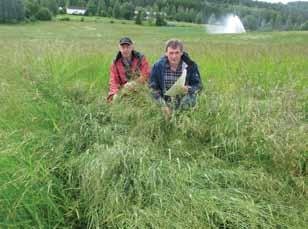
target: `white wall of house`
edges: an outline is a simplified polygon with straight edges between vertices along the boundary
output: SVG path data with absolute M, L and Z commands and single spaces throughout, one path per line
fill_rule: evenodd
M 67 14 L 71 14 L 84 15 L 86 11 L 85 9 L 81 9 L 67 8 L 66 11 Z

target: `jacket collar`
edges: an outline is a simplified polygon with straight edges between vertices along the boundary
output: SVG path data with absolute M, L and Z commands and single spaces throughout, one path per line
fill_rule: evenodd
M 132 58 L 137 57 L 139 58 L 140 57 L 140 53 L 134 50 L 132 52 Z M 122 55 L 120 51 L 117 53 L 115 60 L 114 58 L 114 62 L 115 62 L 123 57 L 122 56 Z

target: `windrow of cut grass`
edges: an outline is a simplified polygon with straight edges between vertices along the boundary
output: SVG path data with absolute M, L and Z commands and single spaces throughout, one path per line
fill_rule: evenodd
M 158 105 L 150 98 L 148 88 L 140 88 L 139 93 L 123 97 L 111 105 L 104 103 L 108 85 L 108 70 L 113 56 L 109 48 L 94 40 L 90 48 L 83 46 L 84 40 L 76 40 L 70 45 L 61 39 L 51 43 L 42 38 L 40 47 L 33 44 L 30 40 L 16 41 L 10 44 L 2 40 L 6 50 L 11 51 L 0 55 L 1 75 L 0 98 L 0 227 L 81 228 L 256 228 L 303 228 L 308 224 L 307 153 L 308 122 L 307 59 L 304 55 L 308 47 L 300 42 L 293 45 L 247 43 L 242 42 L 245 36 L 218 36 L 215 42 L 211 38 L 195 37 L 188 40 L 187 47 L 193 58 L 198 61 L 205 88 L 198 98 L 198 105 L 193 110 L 174 113 L 170 121 L 165 120 Z M 148 39 L 138 46 L 147 53 L 151 62 L 161 55 L 156 48 L 147 46 Z M 183 39 L 189 36 L 181 29 L 172 28 Z M 263 34 L 252 34 L 257 37 Z

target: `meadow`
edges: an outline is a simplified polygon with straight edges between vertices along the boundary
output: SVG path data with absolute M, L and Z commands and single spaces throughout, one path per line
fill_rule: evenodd
M 76 16 L 69 21 L 57 21 L 15 25 L 0 25 L 0 228 L 306 228 L 308 222 L 308 32 L 296 32 L 251 33 L 234 35 L 208 35 L 204 26 L 183 24 L 167 27 L 139 26 L 127 21 L 89 18 L 82 22 Z M 190 55 L 198 64 L 204 87 L 198 98 L 198 105 L 189 111 L 175 113 L 170 121 L 165 120 L 158 105 L 150 98 L 148 88 L 140 88 L 140 92 L 121 99 L 111 105 L 105 102 L 108 89 L 109 67 L 117 51 L 117 41 L 124 35 L 130 36 L 135 42 L 135 49 L 144 53 L 152 65 L 164 52 L 164 42 L 170 38 L 181 39 Z

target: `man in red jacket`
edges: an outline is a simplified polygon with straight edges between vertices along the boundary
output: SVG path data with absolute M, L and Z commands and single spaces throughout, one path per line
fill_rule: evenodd
M 133 85 L 135 83 L 146 84 L 149 78 L 150 72 L 150 67 L 148 62 L 144 55 L 134 50 L 133 43 L 131 39 L 127 37 L 122 37 L 119 42 L 119 51 L 117 55 L 110 68 L 109 91 L 107 101 L 111 102 L 117 94 L 121 88 L 126 88 L 129 90 L 134 90 Z

